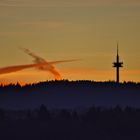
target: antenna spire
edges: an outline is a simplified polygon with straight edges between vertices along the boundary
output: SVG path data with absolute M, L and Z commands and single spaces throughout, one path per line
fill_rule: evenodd
M 119 55 L 119 43 L 117 41 L 117 55 Z

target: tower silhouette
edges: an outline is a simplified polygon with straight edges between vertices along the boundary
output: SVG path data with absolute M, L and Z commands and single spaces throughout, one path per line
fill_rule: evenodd
M 120 78 L 119 74 L 119 70 L 122 66 L 123 68 L 123 62 L 120 62 L 119 59 L 119 53 L 118 42 L 117 45 L 117 51 L 116 62 L 113 63 L 113 67 L 117 68 L 116 69 L 116 82 L 119 83 Z

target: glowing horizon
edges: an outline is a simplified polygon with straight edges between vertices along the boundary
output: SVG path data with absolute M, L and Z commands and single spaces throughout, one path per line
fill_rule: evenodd
M 66 77 L 63 79 L 71 80 L 77 81 L 75 80 L 85 80 L 102 81 L 115 81 L 116 76 L 116 72 L 115 70 L 107 71 L 108 70 L 101 71 L 93 69 L 84 70 L 84 69 L 79 72 L 79 70 L 77 69 L 63 69 L 59 72 L 63 73 L 63 77 Z M 49 73 L 38 71 L 33 70 L 29 69 L 31 70 L 26 70 L 15 73 L 3 75 L 1 75 L 1 79 L 0 83 L 3 84 L 7 84 L 5 85 L 12 83 L 14 84 L 19 83 L 22 85 L 28 84 L 35 83 L 43 81 L 55 80 L 52 75 L 49 74 Z M 138 78 L 137 75 L 140 74 L 140 71 L 131 70 L 129 71 L 125 70 L 121 70 L 120 75 L 121 73 L 121 82 L 125 82 L 123 81 L 129 82 L 127 81 L 139 82 L 139 79 L 135 80 L 136 81 L 132 80 L 132 77 Z M 83 75 L 85 76 L 80 76 Z M 92 78 L 91 76 L 92 74 Z M 82 78 L 79 78 L 80 77 Z M 126 77 L 128 78 L 125 78 Z

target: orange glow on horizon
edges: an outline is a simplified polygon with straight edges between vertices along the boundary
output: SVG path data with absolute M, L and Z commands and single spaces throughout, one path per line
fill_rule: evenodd
M 112 70 L 96 70 L 92 68 L 86 69 L 76 69 L 72 68 L 74 69 L 61 69 L 60 73 L 62 73 L 64 79 L 73 80 L 86 80 L 103 81 L 110 81 L 108 80 L 115 81 L 116 79 L 116 74 L 114 69 Z M 20 85 L 24 86 L 23 85 L 35 83 L 42 81 L 56 80 L 57 79 L 54 79 L 52 75 L 51 75 L 47 72 L 38 71 L 30 70 L 25 70 L 27 71 L 23 71 L 11 74 L 3 75 L 0 76 L 0 83 L 4 85 L 11 84 L 9 83 L 16 84 L 17 84 L 17 81 Z M 140 75 L 140 70 L 123 70 L 123 68 L 120 72 L 120 76 L 121 82 L 125 81 L 129 81 L 140 82 L 139 76 L 137 75 Z M 135 77 L 135 80 L 132 79 L 132 77 Z M 57 80 L 62 80 L 63 79 L 59 79 Z

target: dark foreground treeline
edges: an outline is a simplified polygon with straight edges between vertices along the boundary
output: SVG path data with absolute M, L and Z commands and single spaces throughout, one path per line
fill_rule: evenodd
M 11 139 L 18 140 L 28 140 L 32 139 L 37 140 L 90 140 L 126 140 L 140 140 L 140 108 L 135 108 L 127 107 L 122 109 L 118 106 L 108 109 L 100 107 L 91 107 L 91 108 L 79 111 L 62 109 L 60 110 L 48 110 L 45 105 L 41 105 L 41 107 L 37 109 L 33 110 L 25 110 L 13 111 L 0 109 L 0 136 L 2 140 L 7 140 Z
M 84 81 L 73 81 L 64 80 L 60 81 L 49 81 L 26 85 L 24 86 L 20 86 L 20 84 L 4 86 L 2 84 L 0 87 L 0 106 L 1 108 L 10 109 L 34 109 L 40 105 L 40 104 L 44 104 L 50 108 L 60 108 L 58 109 L 65 108 L 69 109 L 82 108 L 87 108 L 93 105 L 100 106 L 109 107 L 113 107 L 117 105 L 125 107 L 128 106 L 135 107 L 139 107 L 140 109 L 140 83 L 126 82 L 118 84 L 110 81 L 106 82 Z
M 127 82 L 119 83 L 119 84 L 113 81 L 98 82 L 94 81 L 85 80 L 77 81 L 73 81 L 63 80 L 61 81 L 51 81 L 41 82 L 37 83 L 29 84 L 22 86 L 18 83 L 16 84 L 2 85 L 1 83 L 0 88 L 0 93 L 16 93 L 18 92 L 23 93 L 27 93 L 31 92 L 36 93 L 47 90 L 48 92 L 54 90 L 52 91 L 57 91 L 58 88 L 60 91 L 66 89 L 71 89 L 75 90 L 78 89 L 82 91 L 82 89 L 97 90 L 101 89 L 118 90 L 140 90 L 140 83 L 131 82 Z

